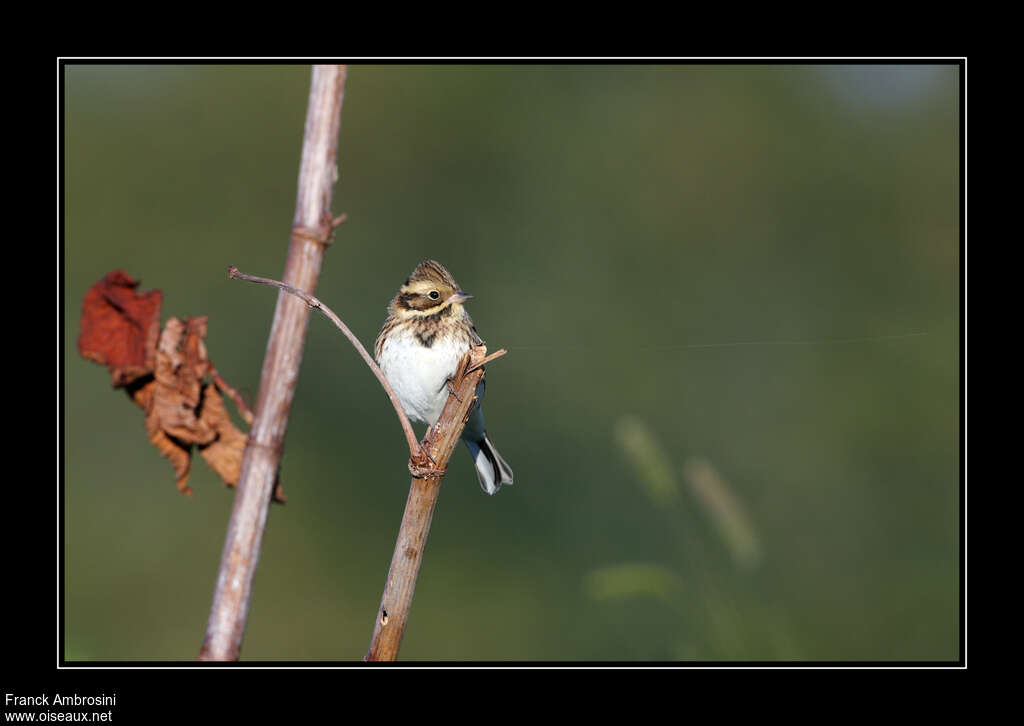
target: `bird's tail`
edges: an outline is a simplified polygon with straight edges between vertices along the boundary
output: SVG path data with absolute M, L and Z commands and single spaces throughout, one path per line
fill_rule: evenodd
M 491 495 L 495 494 L 502 485 L 513 485 L 513 473 L 511 469 L 485 434 L 479 441 L 464 440 L 474 460 L 476 471 L 480 485 L 485 492 Z

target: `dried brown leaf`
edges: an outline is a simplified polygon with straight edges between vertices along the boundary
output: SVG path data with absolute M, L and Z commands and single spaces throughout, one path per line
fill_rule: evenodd
M 189 477 L 191 458 L 191 444 L 186 444 L 169 436 L 161 427 L 158 417 L 154 411 L 150 411 L 145 420 L 145 426 L 149 439 L 162 455 L 170 460 L 175 471 L 178 490 L 192 497 L 192 489 L 186 485 Z
M 188 318 L 184 322 L 172 317 L 167 322 L 161 335 L 156 358 L 155 380 L 157 385 L 153 395 L 151 414 L 156 416 L 161 428 L 168 434 L 187 444 L 209 444 L 217 437 L 217 430 L 200 416 L 202 386 L 209 367 L 205 346 L 202 341 L 207 329 L 207 317 Z
M 83 300 L 80 333 L 78 344 L 80 354 L 88 359 L 110 368 L 114 387 L 123 386 L 153 371 L 159 326 L 162 291 L 156 290 L 141 294 L 135 291 L 139 284 L 120 269 L 110 272 L 88 290 Z
M 133 401 L 148 414 L 151 409 L 154 395 L 157 385 L 155 379 L 151 376 L 138 379 L 126 385 L 125 390 Z
M 200 447 L 200 452 L 205 460 L 227 485 L 236 486 L 241 472 L 242 457 L 247 436 L 234 426 L 224 405 L 222 397 L 217 387 L 212 384 L 207 384 L 204 389 L 202 417 L 206 424 L 215 430 L 217 434 L 216 439 L 209 444 Z
M 162 294 L 159 290 L 140 295 L 134 291 L 139 284 L 120 270 L 114 270 L 90 289 L 83 302 L 82 329 L 79 340 L 81 355 L 110 367 L 115 386 L 123 386 L 134 402 L 146 412 L 145 427 L 150 441 L 174 468 L 179 491 L 191 496 L 192 491 L 188 484 L 193 446 L 197 446 L 206 462 L 228 486 L 236 486 L 239 480 L 247 435 L 235 427 L 226 408 L 219 387 L 205 381 L 209 375 L 240 402 L 240 397 L 219 376 L 211 365 L 204 342 L 208 320 L 205 316 L 183 319 L 169 317 L 161 334 L 159 330 L 159 317 Z M 274 492 L 274 501 L 285 502 L 279 481 Z M 241 412 L 251 418 L 252 414 L 246 409 Z
M 240 478 L 243 455 L 247 439 L 247 435 L 235 427 L 224 404 L 223 398 L 217 386 L 208 383 L 203 390 L 202 419 L 211 428 L 217 431 L 217 438 L 209 444 L 199 446 L 200 453 L 209 465 L 228 486 L 236 486 Z M 285 498 L 279 481 L 275 487 L 274 500 L 284 503 Z

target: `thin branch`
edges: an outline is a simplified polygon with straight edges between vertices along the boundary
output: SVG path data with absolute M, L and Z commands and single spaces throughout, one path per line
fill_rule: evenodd
M 285 283 L 273 279 L 249 275 L 241 272 L 234 266 L 229 266 L 229 277 L 247 281 L 275 286 L 303 300 L 309 307 L 321 310 L 341 331 L 356 349 L 364 361 L 370 368 L 384 389 L 395 410 L 403 429 L 409 447 L 411 460 L 421 463 L 428 461 L 405 413 L 393 389 L 379 367 L 356 336 L 350 330 L 344 322 L 327 306 L 314 296 Z
M 279 293 L 263 366 L 254 420 L 249 435 L 222 555 L 209 618 L 199 656 L 199 660 L 236 660 L 240 653 L 267 516 L 277 476 L 286 429 L 300 367 L 310 312 L 308 307 L 291 295 Z M 294 219 L 283 279 L 296 289 L 315 290 L 323 258 L 335 225 L 330 209 L 337 172 L 337 147 L 346 75 L 345 66 L 314 66 L 308 103 Z
M 408 497 L 373 632 L 370 646 L 364 661 L 391 661 L 396 660 L 404 633 L 431 523 L 445 469 L 477 401 L 476 394 L 477 387 L 484 375 L 483 363 L 505 353 L 501 350 L 488 358 L 485 346 L 478 346 L 464 356 L 451 386 L 448 399 L 439 419 L 429 430 L 423 444 L 427 453 L 436 464 L 436 469 L 427 476 L 413 476 Z
M 217 387 L 225 393 L 232 399 L 245 423 L 251 426 L 254 420 L 254 415 L 240 394 L 224 380 L 215 367 L 211 364 L 209 368 L 210 375 Z
M 508 352 L 506 349 L 500 349 L 494 353 L 487 356 L 482 360 L 477 363 L 472 364 L 467 370 L 467 373 L 471 372 L 504 355 Z

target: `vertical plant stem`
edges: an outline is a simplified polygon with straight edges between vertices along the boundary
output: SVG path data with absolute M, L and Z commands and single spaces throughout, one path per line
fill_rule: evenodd
M 263 366 L 255 416 L 243 458 L 242 468 L 227 532 L 208 623 L 199 660 L 237 660 L 240 653 L 268 510 L 275 484 L 290 410 L 300 367 L 310 313 L 309 307 L 301 300 L 284 292 L 279 293 Z M 330 210 L 334 184 L 337 177 L 337 146 L 346 75 L 345 66 L 314 66 L 312 75 L 292 231 L 283 281 L 305 292 L 315 290 L 324 254 L 334 226 Z
M 394 661 L 397 657 L 408 619 L 414 592 L 432 519 L 445 470 L 475 403 L 477 387 L 484 374 L 482 364 L 486 357 L 486 347 L 480 346 L 471 351 L 463 360 L 452 386 L 453 394 L 449 396 L 440 418 L 430 429 L 422 447 L 434 461 L 439 472 L 426 477 L 413 477 L 382 598 L 375 622 L 370 646 L 364 661 Z

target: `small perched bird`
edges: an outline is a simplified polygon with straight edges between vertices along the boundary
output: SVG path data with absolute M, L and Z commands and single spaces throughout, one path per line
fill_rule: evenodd
M 423 260 L 406 280 L 388 306 L 388 316 L 375 342 L 375 358 L 409 418 L 430 426 L 439 418 L 448 397 L 448 383 L 455 376 L 460 360 L 471 347 L 483 344 L 463 304 L 473 296 L 463 292 L 445 267 L 433 260 Z M 482 378 L 477 390 L 478 402 L 461 435 L 473 458 L 480 485 L 486 493 L 493 495 L 503 485 L 513 485 L 513 473 L 487 436 L 480 401 L 483 395 L 485 382 Z

